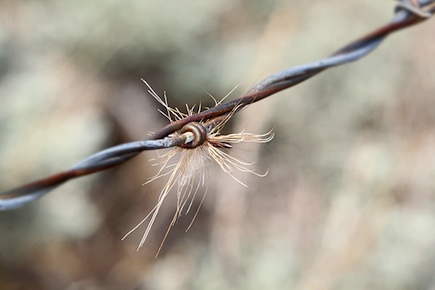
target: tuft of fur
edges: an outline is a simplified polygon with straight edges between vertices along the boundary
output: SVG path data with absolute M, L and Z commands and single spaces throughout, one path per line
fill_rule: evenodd
M 221 134 L 222 129 L 232 116 L 237 108 L 224 117 L 219 119 L 217 123 L 208 131 L 206 141 L 201 145 L 195 148 L 173 148 L 166 153 L 157 157 L 158 162 L 154 165 L 160 166 L 158 173 L 143 185 L 147 184 L 159 178 L 168 177 L 167 181 L 160 193 L 157 203 L 151 211 L 132 229 L 121 239 L 124 239 L 148 220 L 146 229 L 137 249 L 138 250 L 143 246 L 151 230 L 155 220 L 166 197 L 174 190 L 177 197 L 177 202 L 174 215 L 157 253 L 158 254 L 171 228 L 182 214 L 186 214 L 190 212 L 193 202 L 199 191 L 199 189 L 205 186 L 206 170 L 209 161 L 213 161 L 217 163 L 223 171 L 229 175 L 241 185 L 246 186 L 245 184 L 235 177 L 234 172 L 246 172 L 254 174 L 258 176 L 264 176 L 268 173 L 260 174 L 254 171 L 251 167 L 254 163 L 245 162 L 230 155 L 223 150 L 226 148 L 232 148 L 231 144 L 243 142 L 249 142 L 266 143 L 273 139 L 273 133 L 270 131 L 264 134 L 254 134 L 243 131 L 242 132 L 225 135 Z M 181 112 L 178 108 L 171 108 L 168 104 L 166 92 L 161 99 L 145 80 L 142 80 L 148 88 L 148 92 L 164 107 L 166 112 L 159 110 L 170 122 L 173 122 L 195 114 L 195 107 L 189 108 L 186 104 L 186 113 Z M 190 228 L 206 195 L 207 189 L 206 188 L 199 206 L 187 230 Z M 210 96 L 215 102 L 215 106 L 219 104 L 232 93 L 233 89 L 230 93 L 225 96 L 219 103 L 211 94 Z M 199 105 L 197 112 L 201 112 L 201 105 Z M 180 133 L 174 132 L 172 136 Z M 199 123 L 205 125 L 203 121 Z

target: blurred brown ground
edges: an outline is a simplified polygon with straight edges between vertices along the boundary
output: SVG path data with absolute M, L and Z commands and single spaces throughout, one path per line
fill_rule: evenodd
M 150 151 L 118 168 L 68 183 L 30 206 L 0 214 L 0 289 L 435 289 L 435 57 L 434 19 L 391 36 L 371 55 L 355 63 L 330 70 L 298 86 L 251 106 L 233 119 L 232 129 L 260 133 L 274 128 L 275 139 L 268 144 L 240 147 L 233 155 L 256 163 L 260 171 L 270 170 L 265 178 L 242 174 L 238 177 L 249 186 L 244 188 L 212 165 L 209 169 L 208 194 L 193 227 L 184 233 L 192 217 L 182 218 L 172 230 L 159 257 L 153 259 L 174 210 L 174 200 L 168 200 L 145 246 L 137 253 L 136 248 L 144 229 L 140 229 L 123 242 L 119 239 L 147 214 L 153 206 L 164 180 L 141 186 L 156 170 L 148 160 L 156 155 Z M 241 83 L 231 97 L 237 97 L 263 78 L 282 69 L 320 59 L 352 40 L 389 21 L 395 1 L 362 0 L 352 1 L 192 1 L 129 0 L 125 1 L 28 1 L 0 1 L 0 191 L 67 168 L 87 156 L 106 147 L 143 138 L 167 123 L 157 111 L 160 106 L 148 95 L 140 77 L 146 79 L 159 94 L 166 90 L 172 105 L 182 107 L 199 103 L 212 104 L 205 91 L 219 98 Z

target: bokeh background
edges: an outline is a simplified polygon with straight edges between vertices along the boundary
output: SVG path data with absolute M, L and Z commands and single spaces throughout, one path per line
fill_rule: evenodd
M 409 289 L 435 289 L 435 64 L 434 19 L 420 25 L 393 35 L 371 55 L 355 63 L 329 70 L 302 84 L 249 107 L 233 119 L 226 130 L 262 133 L 274 128 L 275 138 L 269 144 L 238 146 L 230 152 L 238 158 L 255 162 L 259 172 L 270 171 L 264 178 L 248 174 L 237 175 L 248 187 L 244 187 L 227 176 L 213 163 L 208 168 L 207 195 L 194 225 L 186 234 L 192 216 L 183 217 L 172 230 L 159 256 L 154 257 L 174 212 L 175 199 L 168 199 L 145 246 L 136 252 L 144 227 L 123 241 L 119 240 L 153 208 L 164 179 L 142 186 L 157 170 L 149 160 L 157 155 L 149 151 L 117 168 L 69 182 L 33 204 L 17 210 L 0 213 L 0 289 Z M 391 19 L 395 2 L 374 0 L 249 1 L 245 0 L 202 1 L 186 0 L 179 1 L 139 0 L 117 1 L 0 1 L 0 192 L 67 168 L 91 154 L 109 146 L 144 138 L 168 122 L 157 111 L 160 107 L 148 94 L 140 78 L 145 78 L 160 95 L 166 91 L 172 106 L 213 104 L 207 92 L 219 99 L 239 85 L 230 98 L 237 98 L 256 83 L 274 72 L 321 58 Z

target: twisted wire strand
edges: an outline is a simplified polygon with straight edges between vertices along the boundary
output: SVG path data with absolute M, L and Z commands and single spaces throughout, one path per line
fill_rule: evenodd
M 141 152 L 147 150 L 159 149 L 180 146 L 185 143 L 191 142 L 192 137 L 189 133 L 185 138 L 178 136 L 155 140 L 147 140 L 127 143 L 112 147 L 99 152 L 83 160 L 72 167 L 68 170 L 21 186 L 0 194 L 0 210 L 6 210 L 18 208 L 37 199 L 68 180 L 93 173 L 101 171 L 120 164 L 134 157 Z
M 269 96 L 298 84 L 329 68 L 355 61 L 365 56 L 375 49 L 386 37 L 392 33 L 427 20 L 435 13 L 435 0 L 399 0 L 395 10 L 395 15 L 392 21 L 383 26 L 345 46 L 326 58 L 318 61 L 284 70 L 270 76 L 259 83 L 241 97 L 215 106 L 209 109 L 173 122 L 151 135 L 151 139 L 123 144 L 103 150 L 81 161 L 68 170 L 18 187 L 0 194 L 0 210 L 7 210 L 21 207 L 37 199 L 68 180 L 108 169 L 127 161 L 146 150 L 159 149 L 185 145 L 193 141 L 193 136 L 190 132 L 180 135 L 167 137 L 189 123 L 210 120 L 229 114 L 235 114 L 244 107 L 261 100 Z

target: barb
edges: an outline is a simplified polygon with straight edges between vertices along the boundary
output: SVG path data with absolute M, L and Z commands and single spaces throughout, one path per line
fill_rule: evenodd
M 242 97 L 224 103 L 220 102 L 214 107 L 180 119 L 175 121 L 153 134 L 149 140 L 127 143 L 110 148 L 97 153 L 80 162 L 68 170 L 33 182 L 16 188 L 0 194 L 0 210 L 6 210 L 20 207 L 37 199 L 68 180 L 104 170 L 120 164 L 129 160 L 144 150 L 167 148 L 176 146 L 183 147 L 194 141 L 196 132 L 188 131 L 181 134 L 168 136 L 181 129 L 186 125 L 193 122 L 209 122 L 211 127 L 217 123 L 215 119 L 223 118 L 227 115 L 236 113 L 246 106 L 261 100 L 278 92 L 298 84 L 329 68 L 355 61 L 365 56 L 376 48 L 386 37 L 392 33 L 427 20 L 435 13 L 435 0 L 399 0 L 395 10 L 395 17 L 391 22 L 356 40 L 340 49 L 327 58 L 311 63 L 299 66 L 276 73 L 265 79 L 250 90 Z

